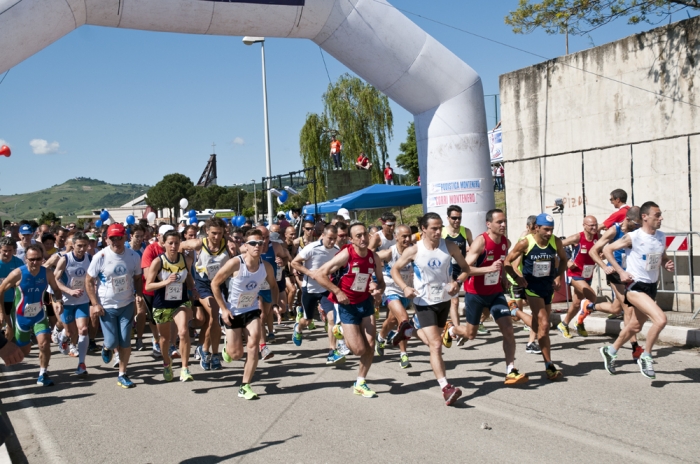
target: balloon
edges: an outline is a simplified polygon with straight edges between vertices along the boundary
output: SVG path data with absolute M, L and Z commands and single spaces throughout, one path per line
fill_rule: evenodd
M 126 222 L 128 225 L 132 225 L 135 224 L 136 220 L 134 216 L 132 215 L 128 215 L 126 218 Z
M 241 227 L 245 224 L 246 218 L 243 216 L 236 216 L 235 219 L 235 226 L 237 227 Z
M 153 212 L 149 212 L 147 215 L 147 219 L 149 223 L 153 223 L 155 221 L 156 217 L 156 213 Z
M 277 199 L 278 203 L 281 204 L 282 204 L 287 201 L 288 197 L 288 192 L 284 190 L 280 192 L 282 193 L 281 194 Z
M 291 210 L 288 210 L 286 214 L 287 220 L 292 220 L 293 218 Z
M 225 217 L 222 218 L 222 219 L 224 223 L 228 224 L 229 223 L 229 219 Z
M 100 218 L 102 221 L 106 221 L 110 216 L 109 212 L 106 210 L 102 210 L 102 211 L 100 214 Z
M 197 218 L 190 218 L 189 220 L 189 224 L 192 225 L 196 225 L 198 221 L 197 222 Z
M 198 216 L 197 215 L 196 211 L 192 209 L 188 212 L 188 216 L 191 218 L 194 217 Z
M 95 226 L 98 228 L 102 226 L 103 224 L 104 223 L 100 220 L 98 220 L 95 222 Z
M 110 220 L 112 219 L 107 219 L 102 223 L 105 225 L 110 225 L 112 221 Z
M 1 147 L 0 145 L 0 155 L 2 156 L 9 157 L 11 156 L 11 152 L 10 148 L 6 145 L 2 145 Z
M 188 207 L 188 201 L 186 198 L 182 198 L 180 201 L 180 208 L 184 210 L 185 209 Z
M 309 221 L 314 221 L 314 216 L 310 214 L 309 214 L 305 216 L 304 220 Z

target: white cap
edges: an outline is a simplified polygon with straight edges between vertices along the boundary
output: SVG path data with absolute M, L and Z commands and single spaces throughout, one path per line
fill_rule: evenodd
M 345 208 L 342 208 L 338 210 L 337 215 L 339 215 L 343 217 L 347 220 L 351 220 L 350 219 L 349 211 Z
M 174 227 L 171 225 L 161 225 L 158 231 L 159 235 L 163 235 L 167 232 L 171 230 L 174 230 Z

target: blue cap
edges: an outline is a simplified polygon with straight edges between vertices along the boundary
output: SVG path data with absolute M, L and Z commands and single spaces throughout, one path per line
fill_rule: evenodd
M 33 234 L 34 231 L 33 231 L 32 227 L 28 224 L 24 224 L 20 227 L 19 232 L 21 234 Z
M 541 226 L 549 226 L 554 227 L 554 221 L 552 216 L 548 214 L 544 213 L 538 215 L 536 221 L 536 225 Z

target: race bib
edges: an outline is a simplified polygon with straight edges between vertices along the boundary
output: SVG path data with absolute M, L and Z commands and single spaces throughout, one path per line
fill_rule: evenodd
M 36 316 L 41 312 L 43 308 L 42 303 L 34 303 L 32 304 L 26 304 L 24 308 L 24 317 L 30 318 Z
M 275 280 L 279 282 L 280 281 L 282 280 L 283 272 L 283 268 L 279 266 L 278 265 L 275 275 Z
M 267 280 L 264 280 L 261 285 L 260 290 L 269 290 L 271 289 L 270 285 Z
M 444 284 L 430 284 L 428 290 L 429 288 L 429 301 L 433 303 L 439 303 L 443 301 L 444 291 Z
M 165 301 L 178 301 L 182 300 L 183 292 L 183 284 L 173 283 L 175 284 L 170 284 L 166 286 L 165 291 Z
M 222 265 L 218 262 L 211 262 L 206 265 L 207 274 L 210 280 L 213 279 L 216 274 L 219 270 L 221 266 Z
M 71 289 L 78 290 L 84 290 L 85 288 L 85 277 L 74 277 L 71 279 L 71 283 L 70 285 Z
M 369 274 L 361 273 L 356 274 L 350 290 L 357 292 L 365 292 L 369 281 Z
M 582 277 L 585 279 L 589 279 L 593 276 L 594 268 L 595 270 L 595 265 L 584 265 L 582 273 Z
M 407 286 L 412 287 L 413 285 L 413 276 L 414 276 L 413 272 L 407 272 L 405 273 L 400 273 L 401 277 Z
M 550 275 L 551 269 L 551 265 L 552 265 L 551 261 L 542 261 L 538 262 L 533 262 L 533 277 L 546 277 Z
M 659 269 L 661 264 L 661 253 L 655 253 L 646 255 L 646 262 L 645 271 L 655 271 Z
M 258 297 L 258 293 L 244 293 L 239 295 L 238 299 L 237 308 L 240 309 L 250 308 L 254 303 Z M 269 289 L 269 284 L 268 287 Z
M 484 284 L 487 286 L 496 285 L 499 283 L 500 279 L 500 271 L 494 271 L 488 273 L 484 275 Z
M 127 276 L 121 276 L 119 277 L 113 277 L 112 280 L 113 294 L 117 295 L 128 291 Z

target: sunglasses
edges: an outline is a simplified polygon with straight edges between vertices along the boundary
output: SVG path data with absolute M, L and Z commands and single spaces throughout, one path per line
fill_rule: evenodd
M 31 259 L 27 258 L 26 261 L 31 262 L 39 262 L 43 261 L 43 258 L 33 258 Z
M 125 239 L 125 237 L 123 236 L 116 236 L 108 238 L 112 241 L 119 241 Z
M 305 226 L 304 230 L 309 231 L 311 231 L 315 229 L 313 228 L 306 228 Z
M 262 247 L 264 245 L 264 241 L 260 240 L 250 240 L 252 241 L 247 241 L 246 244 L 247 245 L 254 247 L 258 246 Z
M 460 220 L 463 218 L 460 216 L 451 216 L 448 218 L 455 221 Z

